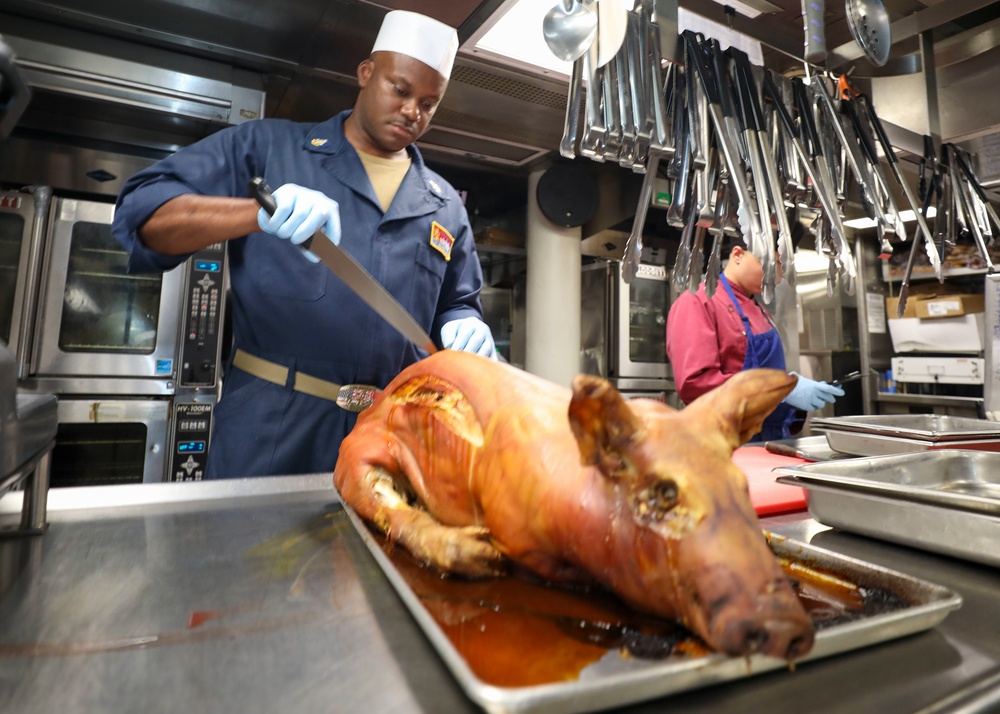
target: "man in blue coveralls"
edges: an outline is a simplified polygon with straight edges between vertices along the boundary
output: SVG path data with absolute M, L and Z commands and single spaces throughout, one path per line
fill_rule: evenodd
M 369 57 L 358 66 L 359 93 L 353 108 L 317 125 L 265 118 L 222 130 L 136 174 L 125 184 L 117 202 L 113 233 L 130 254 L 129 272 L 152 272 L 173 269 L 198 249 L 228 240 L 232 297 L 233 349 L 215 419 L 206 479 L 332 471 L 341 443 L 357 417 L 335 405 L 339 385 L 359 383 L 383 387 L 405 367 L 426 355 L 398 333 L 299 244 L 320 228 L 380 281 L 441 346 L 496 358 L 493 337 L 483 320 L 479 294 L 483 279 L 467 214 L 456 191 L 426 165 L 413 143 L 425 132 L 445 91 L 459 44 L 455 30 L 430 18 L 407 11 L 387 13 Z M 269 217 L 248 194 L 249 181 L 257 175 L 273 186 L 277 210 Z

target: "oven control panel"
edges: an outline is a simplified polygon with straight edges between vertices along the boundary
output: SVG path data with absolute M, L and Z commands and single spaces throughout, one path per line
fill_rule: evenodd
M 191 257 L 187 281 L 186 303 L 182 336 L 180 386 L 215 386 L 216 382 L 224 312 L 225 289 L 224 282 L 226 253 L 224 243 L 217 243 L 196 253 Z
M 213 403 L 176 403 L 174 410 L 172 449 L 170 460 L 170 469 L 168 477 L 169 481 L 187 481 L 202 480 L 206 468 L 212 422 Z

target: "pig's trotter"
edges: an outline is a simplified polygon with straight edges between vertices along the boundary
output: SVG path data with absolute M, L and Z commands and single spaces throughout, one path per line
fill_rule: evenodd
M 421 513 L 423 517 L 413 522 L 400 534 L 399 541 L 412 555 L 443 572 L 471 577 L 494 577 L 506 573 L 506 561 L 498 550 L 493 546 L 487 529 L 473 526 L 463 527 L 449 527 L 436 522 L 429 514 Z
M 369 472 L 370 493 L 374 496 L 373 512 L 365 515 L 392 540 L 403 546 L 414 558 L 443 572 L 473 577 L 491 577 L 506 573 L 507 560 L 492 543 L 488 529 L 477 526 L 449 526 L 441 523 L 422 508 L 413 504 L 410 495 L 402 490 L 398 482 L 379 468 Z

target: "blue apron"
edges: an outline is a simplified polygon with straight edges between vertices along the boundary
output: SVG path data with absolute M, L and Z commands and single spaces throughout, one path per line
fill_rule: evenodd
M 747 340 L 747 346 L 743 369 L 768 368 L 786 371 L 786 364 L 780 335 L 772 323 L 771 329 L 763 333 L 755 334 L 751 331 L 750 321 L 742 310 L 729 282 L 724 275 L 720 275 L 720 280 L 736 309 L 744 325 L 744 330 Z M 795 408 L 785 403 L 780 403 L 764 421 L 761 432 L 749 441 L 757 442 L 790 438 L 790 425 L 795 419 Z

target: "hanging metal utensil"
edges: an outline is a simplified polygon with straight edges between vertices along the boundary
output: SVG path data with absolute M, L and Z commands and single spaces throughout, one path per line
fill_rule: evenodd
M 876 209 L 875 214 L 872 218 L 878 222 L 886 223 L 885 216 L 878 210 L 879 202 L 875 189 L 874 182 L 862 157 L 860 147 L 848 137 L 822 80 L 815 76 L 809 86 L 823 113 L 826 125 L 832 128 L 841 146 L 845 149 L 845 154 L 853 172 L 861 193 L 863 200 Z
M 718 185 L 715 209 L 716 221 L 708 230 L 713 236 L 713 243 L 706 266 L 705 275 L 705 293 L 709 298 L 713 296 L 718 285 L 720 274 L 722 270 L 721 261 L 721 251 L 725 240 L 731 197 L 731 182 L 719 180 Z
M 743 51 L 731 47 L 729 51 L 736 65 L 737 71 L 742 78 L 742 86 L 749 102 L 763 166 L 763 175 L 755 178 L 758 182 L 758 192 L 766 191 L 777 227 L 778 253 L 784 277 L 794 283 L 793 247 L 790 226 L 787 219 L 786 207 L 769 134 L 764 119 L 751 64 L 748 56 Z M 772 259 L 771 264 L 773 275 L 772 290 L 777 281 L 777 265 Z M 771 235 L 769 217 L 766 222 L 762 215 L 765 231 Z
M 682 34 L 688 51 L 687 57 L 708 99 L 708 113 L 738 199 L 738 213 L 744 244 L 757 255 L 763 240 L 757 213 L 744 176 L 737 147 L 730 141 L 719 88 L 714 75 L 710 72 L 708 63 L 695 33 L 686 29 Z
M 992 205 L 987 198 L 979 182 L 971 168 L 971 162 L 966 153 L 957 147 L 955 147 L 953 153 L 957 164 L 965 175 L 970 185 L 976 193 L 979 200 L 982 204 L 988 216 L 1000 230 L 1000 219 Z
M 987 267 L 987 271 L 990 275 L 995 272 L 995 267 L 992 262 L 986 242 L 979 223 L 976 219 L 972 203 L 971 189 L 967 192 L 962 178 L 957 174 L 958 170 L 957 166 L 954 162 L 950 167 L 953 190 L 955 191 L 957 205 L 965 217 L 966 229 L 970 232 Z
M 604 146 L 606 139 L 607 130 L 602 109 L 602 92 L 604 68 L 597 67 L 597 48 L 594 42 L 583 57 L 583 68 L 587 81 L 585 100 L 585 127 L 579 146 L 581 156 L 600 162 L 604 161 Z
M 580 104 L 583 96 L 582 81 L 583 70 L 585 59 L 581 57 L 574 61 L 569 84 L 569 90 L 562 137 L 559 148 L 560 155 L 566 158 L 573 159 L 576 155 L 576 144 L 579 133 L 578 125 L 579 121 Z
M 829 166 L 831 157 L 824 153 L 820 136 L 813 120 L 813 108 L 806 85 L 798 78 L 793 78 L 792 84 L 800 119 L 807 137 L 812 159 L 804 159 L 803 163 L 817 196 L 820 200 L 832 239 L 831 248 L 843 268 L 843 283 L 848 294 L 853 294 L 854 281 L 856 277 L 856 269 L 851 251 L 844 232 L 840 208 L 837 202 L 834 185 Z M 840 127 L 836 114 L 830 105 L 827 109 L 827 116 Z M 819 86 L 817 94 L 825 96 L 825 91 Z M 841 140 L 840 145 L 844 146 L 845 142 Z M 860 174 L 860 168 L 856 175 Z
M 543 17 L 542 28 L 543 36 L 547 46 L 556 58 L 563 61 L 572 62 L 583 56 L 596 39 L 598 26 L 598 15 L 589 4 L 580 0 L 560 0 Z
M 694 235 L 695 220 L 687 220 L 682 231 L 677 256 L 671 274 L 671 286 L 674 294 L 679 295 L 687 286 L 688 278 L 692 256 L 692 242 Z
M 930 137 L 925 137 L 925 148 L 924 165 L 930 162 L 932 175 L 926 185 L 926 191 L 922 198 L 921 214 L 925 220 L 932 201 L 936 196 L 940 199 L 944 191 L 942 170 Z M 917 253 L 916 246 L 916 241 L 913 241 L 904 274 L 901 281 L 897 308 L 897 318 L 903 318 L 908 298 L 908 292 Z M 936 230 L 944 221 L 944 213 L 938 213 L 936 223 Z M 943 251 L 939 255 L 943 256 Z
M 939 281 L 943 281 L 942 262 L 924 215 L 909 185 L 904 179 L 898 167 L 898 159 L 883 125 L 875 112 L 874 107 L 867 95 L 861 94 L 859 98 L 862 107 L 866 110 L 871 123 L 896 181 L 903 190 L 906 199 L 915 215 L 921 233 L 925 240 L 925 249 L 931 264 Z
M 597 67 L 603 67 L 617 55 L 624 41 L 626 35 L 628 7 L 625 0 L 598 0 L 597 4 L 598 24 L 597 42 L 598 48 Z
M 820 63 L 826 59 L 827 53 L 825 38 L 825 24 L 824 17 L 825 5 L 824 0 L 802 0 L 802 7 L 805 37 L 804 56 L 805 61 L 812 63 Z
M 688 276 L 688 283 L 687 288 L 689 292 L 694 293 L 697 291 L 702 279 L 702 273 L 705 263 L 704 248 L 705 238 L 707 231 L 706 227 L 699 226 L 695 229 L 695 233 L 691 251 L 692 253 Z
M 642 238 L 646 217 L 651 201 L 655 181 L 658 176 L 660 157 L 659 152 L 650 152 L 648 156 L 648 162 L 640 194 L 639 204 L 634 218 L 633 227 L 625 246 L 621 267 L 622 280 L 629 285 L 637 273 L 643 245 Z
M 730 53 L 733 57 L 735 65 L 735 82 L 738 94 L 743 142 L 748 152 L 748 175 L 753 187 L 758 217 L 761 228 L 761 242 L 757 257 L 763 267 L 762 298 L 767 303 L 772 301 L 777 280 L 777 264 L 775 256 L 774 234 L 771 228 L 771 206 L 768 195 L 766 170 L 758 133 L 760 124 L 759 107 L 754 104 L 756 97 L 756 88 L 752 75 L 748 74 L 749 62 L 743 66 L 738 50 Z
M 854 127 L 863 155 L 871 169 L 871 175 L 876 183 L 876 188 L 880 190 L 882 199 L 878 207 L 880 212 L 896 234 L 904 241 L 907 239 L 903 222 L 893 199 L 881 167 L 867 112 L 859 108 L 855 100 L 843 98 L 840 102 L 841 109 L 846 113 Z M 887 252 L 892 252 L 890 247 Z
M 880 67 L 885 65 L 889 56 L 891 45 L 891 34 L 889 16 L 881 0 L 846 0 L 846 14 L 851 32 L 854 39 L 865 55 L 873 64 Z

